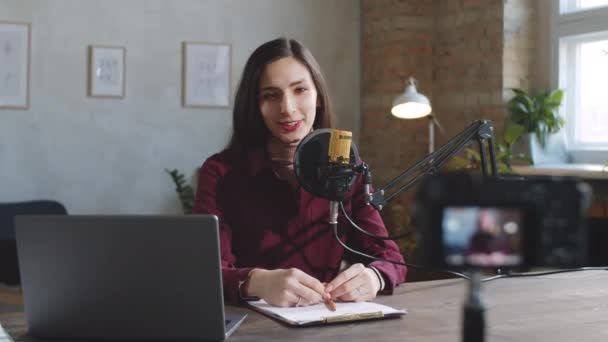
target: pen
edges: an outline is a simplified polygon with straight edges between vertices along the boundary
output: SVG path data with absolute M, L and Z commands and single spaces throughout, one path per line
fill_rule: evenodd
M 336 311 L 336 305 L 334 301 L 330 298 L 327 299 L 326 298 L 324 302 L 326 306 L 330 311 Z

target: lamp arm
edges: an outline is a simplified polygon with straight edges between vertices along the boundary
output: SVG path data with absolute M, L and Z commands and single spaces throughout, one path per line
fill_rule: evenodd
M 435 116 L 432 113 L 428 115 L 429 120 L 436 126 L 437 126 L 442 134 L 445 134 L 445 131 L 440 123 Z
M 494 149 L 493 134 L 493 127 L 490 121 L 486 120 L 476 120 L 470 125 L 438 149 L 425 157 L 381 188 L 368 195 L 367 201 L 378 210 L 381 210 L 388 202 L 401 193 L 405 191 L 423 179 L 434 174 L 448 161 L 461 151 L 474 140 L 478 142 L 480 153 L 483 174 L 488 176 L 484 143 L 487 139 L 490 152 L 490 160 L 492 168 L 492 175 L 496 176 L 497 172 L 496 157 Z M 401 184 L 405 179 L 407 182 L 385 197 L 386 193 Z M 368 179 L 372 177 L 366 177 L 363 179 Z

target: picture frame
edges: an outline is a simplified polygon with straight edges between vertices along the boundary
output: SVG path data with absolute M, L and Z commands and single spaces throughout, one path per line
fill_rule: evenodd
M 0 21 L 0 109 L 29 109 L 30 59 L 31 23 L 26 23 Z
M 227 44 L 199 42 L 182 42 L 182 107 L 230 107 L 230 102 L 231 54 L 231 46 Z
M 125 97 L 126 73 L 126 48 L 114 46 L 88 45 L 88 79 L 87 94 L 89 97 L 110 98 L 117 98 L 121 99 Z

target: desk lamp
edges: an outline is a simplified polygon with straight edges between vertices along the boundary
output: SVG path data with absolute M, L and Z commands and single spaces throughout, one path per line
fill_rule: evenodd
M 407 81 L 404 93 L 395 98 L 391 111 L 392 115 L 401 119 L 415 119 L 428 116 L 429 120 L 429 153 L 434 152 L 434 125 L 437 125 L 443 134 L 444 130 L 436 119 L 432 114 L 432 108 L 429 99 L 424 95 L 417 92 L 416 85 L 416 80 L 410 76 Z

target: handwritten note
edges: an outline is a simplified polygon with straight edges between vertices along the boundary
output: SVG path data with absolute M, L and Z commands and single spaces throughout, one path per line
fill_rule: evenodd
M 371 302 L 364 302 L 356 303 L 352 302 L 342 303 L 336 303 L 337 308 L 335 312 L 330 311 L 323 303 L 304 307 L 277 307 L 270 305 L 263 300 L 248 303 L 261 312 L 292 324 L 297 325 L 309 324 L 317 322 L 321 323 L 325 322 L 327 318 L 343 317 L 349 315 L 360 315 L 364 317 L 365 314 L 380 313 L 385 317 L 398 316 L 406 314 L 407 310 L 401 310 L 380 304 Z

